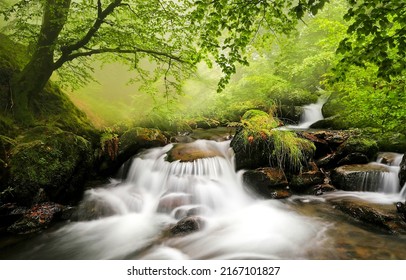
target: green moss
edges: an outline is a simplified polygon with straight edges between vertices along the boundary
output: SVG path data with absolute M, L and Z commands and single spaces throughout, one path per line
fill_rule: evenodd
M 274 130 L 272 133 L 273 144 L 274 150 L 273 148 L 272 154 L 276 159 L 277 165 L 281 168 L 286 170 L 287 169 L 291 171 L 296 171 L 300 170 L 303 166 L 307 164 L 308 159 L 313 156 L 316 149 L 314 143 L 306 139 L 298 137 L 296 133 L 288 131 Z
M 14 189 L 14 195 L 17 200 L 22 203 L 29 204 L 37 193 L 42 188 L 51 200 L 64 202 L 69 201 L 81 193 L 81 183 L 91 167 L 92 159 L 92 151 L 90 142 L 81 137 L 69 132 L 63 131 L 57 128 L 41 127 L 37 127 L 28 131 L 23 135 L 17 138 L 18 143 L 12 150 L 12 155 L 10 161 L 10 175 L 9 186 Z
M 312 156 L 315 150 L 315 146 L 311 141 L 298 137 L 295 132 L 284 131 L 275 129 L 280 124 L 279 120 L 272 115 L 259 110 L 248 110 L 241 119 L 242 126 L 238 130 L 231 144 L 236 154 L 237 168 L 254 168 L 268 166 L 276 166 L 287 171 L 298 172 L 302 166 L 307 164 L 307 160 Z

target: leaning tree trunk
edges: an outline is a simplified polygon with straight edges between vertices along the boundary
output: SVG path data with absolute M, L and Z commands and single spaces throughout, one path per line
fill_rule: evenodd
M 67 20 L 71 0 L 46 0 L 43 9 L 43 20 L 40 32 L 37 41 L 36 49 L 32 55 L 29 62 L 20 73 L 13 78 L 12 83 L 13 102 L 14 104 L 13 111 L 16 120 L 22 123 L 29 124 L 33 119 L 30 105 L 35 97 L 44 87 L 54 71 L 54 54 L 56 41 L 61 31 Z

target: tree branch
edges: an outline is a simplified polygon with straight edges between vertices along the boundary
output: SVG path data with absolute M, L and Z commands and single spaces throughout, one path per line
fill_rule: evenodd
M 179 57 L 168 53 L 153 50 L 138 48 L 136 47 L 132 49 L 106 48 L 100 49 L 87 49 L 87 51 L 81 52 L 73 53 L 67 56 L 62 56 L 59 60 L 55 62 L 54 66 L 54 70 L 59 68 L 66 62 L 71 61 L 79 57 L 88 57 L 93 55 L 106 53 L 119 54 L 130 54 L 145 53 L 153 56 L 156 58 L 161 57 L 165 57 L 172 60 L 182 63 L 186 63 L 186 61 Z
M 116 8 L 121 5 L 122 0 L 114 0 L 109 4 L 105 10 L 102 10 L 101 3 L 101 1 L 98 1 L 98 8 L 97 6 L 98 13 L 97 18 L 94 23 L 93 25 L 84 36 L 84 37 L 75 43 L 71 45 L 61 47 L 62 55 L 61 60 L 65 55 L 65 57 L 69 56 L 72 52 L 81 48 L 85 46 L 92 38 L 95 34 L 100 28 L 102 24 L 108 15 L 110 15 L 115 9 Z M 59 59 L 58 61 L 55 63 L 58 63 Z

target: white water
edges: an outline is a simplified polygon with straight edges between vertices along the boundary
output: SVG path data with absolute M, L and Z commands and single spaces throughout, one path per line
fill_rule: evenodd
M 173 145 L 152 149 L 134 159 L 126 179 L 120 183 L 88 191 L 80 208 L 100 209 L 112 215 L 89 221 L 73 222 L 50 234 L 45 242 L 29 253 L 37 256 L 54 259 L 123 259 L 127 258 L 144 259 L 255 259 L 306 258 L 310 251 L 320 247 L 324 239 L 324 233 L 328 226 L 315 219 L 299 215 L 288 206 L 276 200 L 259 200 L 250 196 L 244 189 L 240 173 L 234 172 L 233 154 L 228 142 L 219 142 L 200 140 L 193 143 L 201 149 L 215 149 L 223 156 L 201 159 L 190 162 L 167 162 L 164 158 Z M 205 224 L 201 231 L 177 238 L 161 238 L 162 231 L 178 221 L 190 209 L 197 209 Z
M 322 113 L 322 108 L 325 103 L 327 99 L 326 97 L 319 97 L 318 101 L 315 103 L 309 104 L 302 107 L 302 113 L 298 125 L 291 125 L 283 126 L 277 129 L 285 130 L 296 129 L 307 129 L 314 123 L 320 120 L 324 119 L 324 117 Z
M 361 188 L 363 190 L 369 190 L 374 192 L 378 192 L 388 194 L 399 194 L 401 190 L 400 191 L 399 178 L 400 164 L 404 154 L 390 153 L 382 153 L 378 155 L 376 162 L 370 163 L 368 165 L 374 166 L 381 167 L 383 171 L 368 171 L 363 173 Z M 389 162 L 384 162 L 385 157 Z

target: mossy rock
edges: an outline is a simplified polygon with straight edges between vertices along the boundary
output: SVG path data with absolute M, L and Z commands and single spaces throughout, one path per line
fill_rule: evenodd
M 297 133 L 289 131 L 284 131 L 275 129 L 280 123 L 278 119 L 266 113 L 259 110 L 249 110 L 244 115 L 241 121 L 242 126 L 237 128 L 235 136 L 231 142 L 231 146 L 235 152 L 236 164 L 237 169 L 252 169 L 269 166 L 276 166 L 290 172 L 294 172 L 299 171 L 301 166 L 306 165 L 308 160 L 313 156 L 315 149 L 315 145 L 309 140 L 299 137 Z
M 143 149 L 163 146 L 169 143 L 168 139 L 163 132 L 157 129 L 139 127 L 135 127 L 128 130 L 119 136 L 119 145 L 117 154 L 114 158 L 104 155 L 99 160 L 96 168 L 99 174 L 103 176 L 110 176 L 115 174 L 122 165 L 132 157 Z
M 142 148 L 146 148 L 162 146 L 167 145 L 168 141 L 167 137 L 163 133 L 163 132 L 157 129 L 137 127 L 125 131 L 120 138 L 120 144 L 119 153 L 131 153 L 131 149 L 137 151 Z
M 83 183 L 92 166 L 92 148 L 90 142 L 85 139 L 70 132 L 62 131 L 61 129 L 52 127 L 36 127 L 29 130 L 17 139 L 18 144 L 11 150 L 10 165 L 10 176 L 8 185 L 16 201 L 21 204 L 30 205 L 35 197 L 42 188 L 45 192 L 46 196 L 52 201 L 62 203 L 75 203 L 80 199 L 83 191 Z
M 373 161 L 376 157 L 379 150 L 378 145 L 376 141 L 362 135 L 352 135 L 343 143 L 338 147 L 337 154 L 341 159 L 350 154 L 357 153 L 363 154 L 368 157 L 369 161 Z

